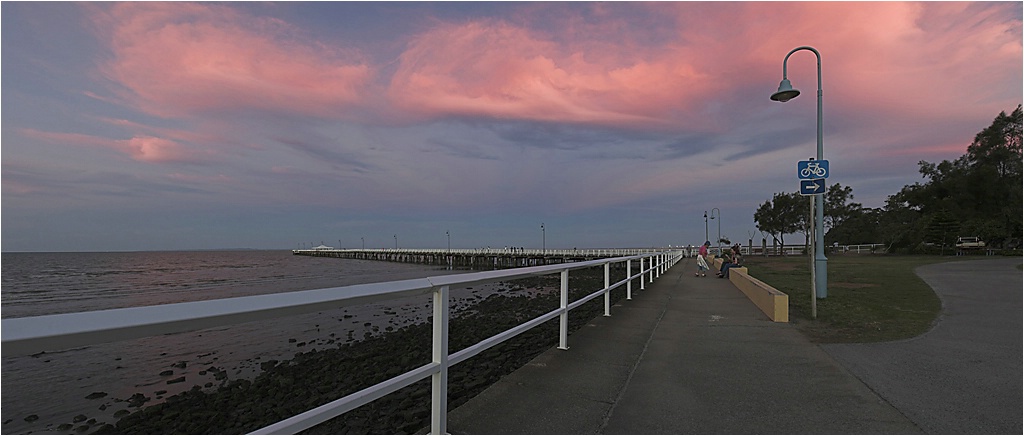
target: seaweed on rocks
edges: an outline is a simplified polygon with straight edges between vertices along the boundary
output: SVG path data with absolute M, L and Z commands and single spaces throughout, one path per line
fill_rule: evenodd
M 269 361 L 260 365 L 263 371 L 252 380 L 241 379 L 226 381 L 212 392 L 196 385 L 190 390 L 168 398 L 166 402 L 148 407 L 121 418 L 114 426 L 103 430 L 124 434 L 177 433 L 231 434 L 247 433 L 319 406 L 431 362 L 431 326 L 428 322 L 399 327 L 380 335 L 372 335 L 361 341 L 343 343 L 338 347 L 298 353 L 289 361 Z M 449 369 L 448 408 L 453 409 L 558 343 L 558 320 L 552 320 L 487 350 Z M 416 433 L 430 424 L 430 380 L 426 379 L 307 430 L 309 434 L 379 434 Z M 479 301 L 451 321 L 449 328 L 449 349 L 455 352 L 559 307 L 558 291 L 531 295 L 494 295 Z M 577 299 L 603 287 L 603 268 L 593 268 L 570 273 L 570 298 Z M 570 312 L 570 331 L 575 331 L 603 312 L 603 301 L 599 298 Z M 510 283 L 526 289 L 558 289 L 558 279 L 556 275 L 517 280 Z M 623 292 L 612 292 L 613 300 L 624 298 Z

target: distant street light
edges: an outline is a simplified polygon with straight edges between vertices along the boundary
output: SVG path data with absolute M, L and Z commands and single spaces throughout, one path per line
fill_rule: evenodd
M 824 161 L 823 152 L 822 87 L 821 60 L 820 53 L 812 47 L 806 46 L 801 46 L 790 51 L 784 59 L 783 68 L 783 78 L 777 91 L 771 95 L 770 99 L 774 101 L 786 102 L 798 96 L 800 92 L 793 88 L 787 77 L 787 66 L 788 60 L 793 53 L 802 50 L 807 50 L 813 52 L 817 59 L 817 78 L 818 82 L 817 95 L 817 161 Z M 823 195 L 817 194 L 815 200 L 814 234 L 815 244 L 814 279 L 815 293 L 818 298 L 822 299 L 827 297 L 827 259 L 824 254 Z
M 360 238 L 362 242 L 362 249 L 365 250 L 365 238 L 363 237 Z
M 720 255 L 722 254 L 721 243 L 721 216 L 719 208 L 712 208 L 712 214 L 711 219 L 715 219 L 718 218 L 718 238 L 716 242 L 718 249 L 718 254 Z M 717 216 L 715 213 L 717 210 Z
M 709 241 L 708 228 L 708 215 L 707 211 L 704 212 L 705 228 L 705 241 Z
M 397 235 L 392 236 L 394 237 L 395 244 L 395 248 L 397 251 L 398 246 L 397 239 Z

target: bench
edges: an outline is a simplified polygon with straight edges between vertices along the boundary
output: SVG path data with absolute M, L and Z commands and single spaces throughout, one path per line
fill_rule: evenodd
M 761 281 L 749 275 L 747 267 L 731 267 L 729 271 L 729 279 L 732 284 L 743 293 L 774 322 L 788 322 L 789 315 L 788 304 L 788 295 Z M 709 265 L 714 265 L 714 271 L 720 270 L 723 263 L 721 258 L 709 259 Z

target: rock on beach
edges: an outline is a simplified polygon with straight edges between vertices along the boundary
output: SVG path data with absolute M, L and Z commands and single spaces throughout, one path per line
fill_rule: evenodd
M 253 379 L 226 380 L 213 391 L 194 386 L 191 390 L 167 398 L 166 402 L 151 406 L 122 417 L 115 426 L 103 430 L 129 434 L 168 433 L 247 433 L 337 399 L 431 362 L 431 326 L 427 322 L 395 328 L 387 333 L 368 335 L 361 341 L 339 342 L 337 347 L 298 352 L 292 360 L 266 362 L 260 365 L 262 372 Z M 558 342 L 558 322 L 552 320 L 492 348 L 449 369 L 449 408 L 458 407 L 505 375 L 520 367 Z M 317 434 L 378 434 L 415 433 L 430 425 L 430 382 L 429 378 L 308 430 Z M 558 292 L 538 292 L 534 295 L 495 295 L 479 301 L 453 319 L 449 327 L 449 348 L 455 352 L 558 307 Z M 571 296 L 574 300 L 603 287 L 603 269 L 589 269 L 578 274 L 574 271 L 570 279 Z M 570 330 L 574 331 L 603 312 L 603 299 L 596 299 L 570 312 Z M 515 281 L 524 289 L 557 288 L 558 276 L 543 276 Z M 129 407 L 138 407 L 150 399 L 137 394 L 128 400 Z M 624 292 L 612 292 L 616 301 L 624 297 Z M 207 370 L 222 375 L 224 371 L 212 367 Z

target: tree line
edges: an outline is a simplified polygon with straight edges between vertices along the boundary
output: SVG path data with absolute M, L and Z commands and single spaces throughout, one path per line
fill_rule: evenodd
M 988 127 L 977 134 L 964 155 L 953 161 L 944 160 L 937 164 L 922 160 L 917 163 L 924 181 L 905 186 L 898 192 L 889 196 L 881 208 L 870 208 L 854 202 L 853 188 L 836 183 L 829 187 L 824 195 L 824 220 L 826 246 L 835 242 L 846 245 L 877 243 L 885 243 L 888 252 L 917 253 L 954 245 L 958 236 L 978 237 L 993 248 L 1020 249 L 1022 237 L 1022 145 L 1022 106 L 1018 105 L 1010 115 L 1002 111 Z M 786 234 L 803 234 L 805 242 L 809 241 L 811 218 L 808 198 L 796 192 L 776 194 L 759 206 L 753 217 L 758 230 L 783 245 Z

